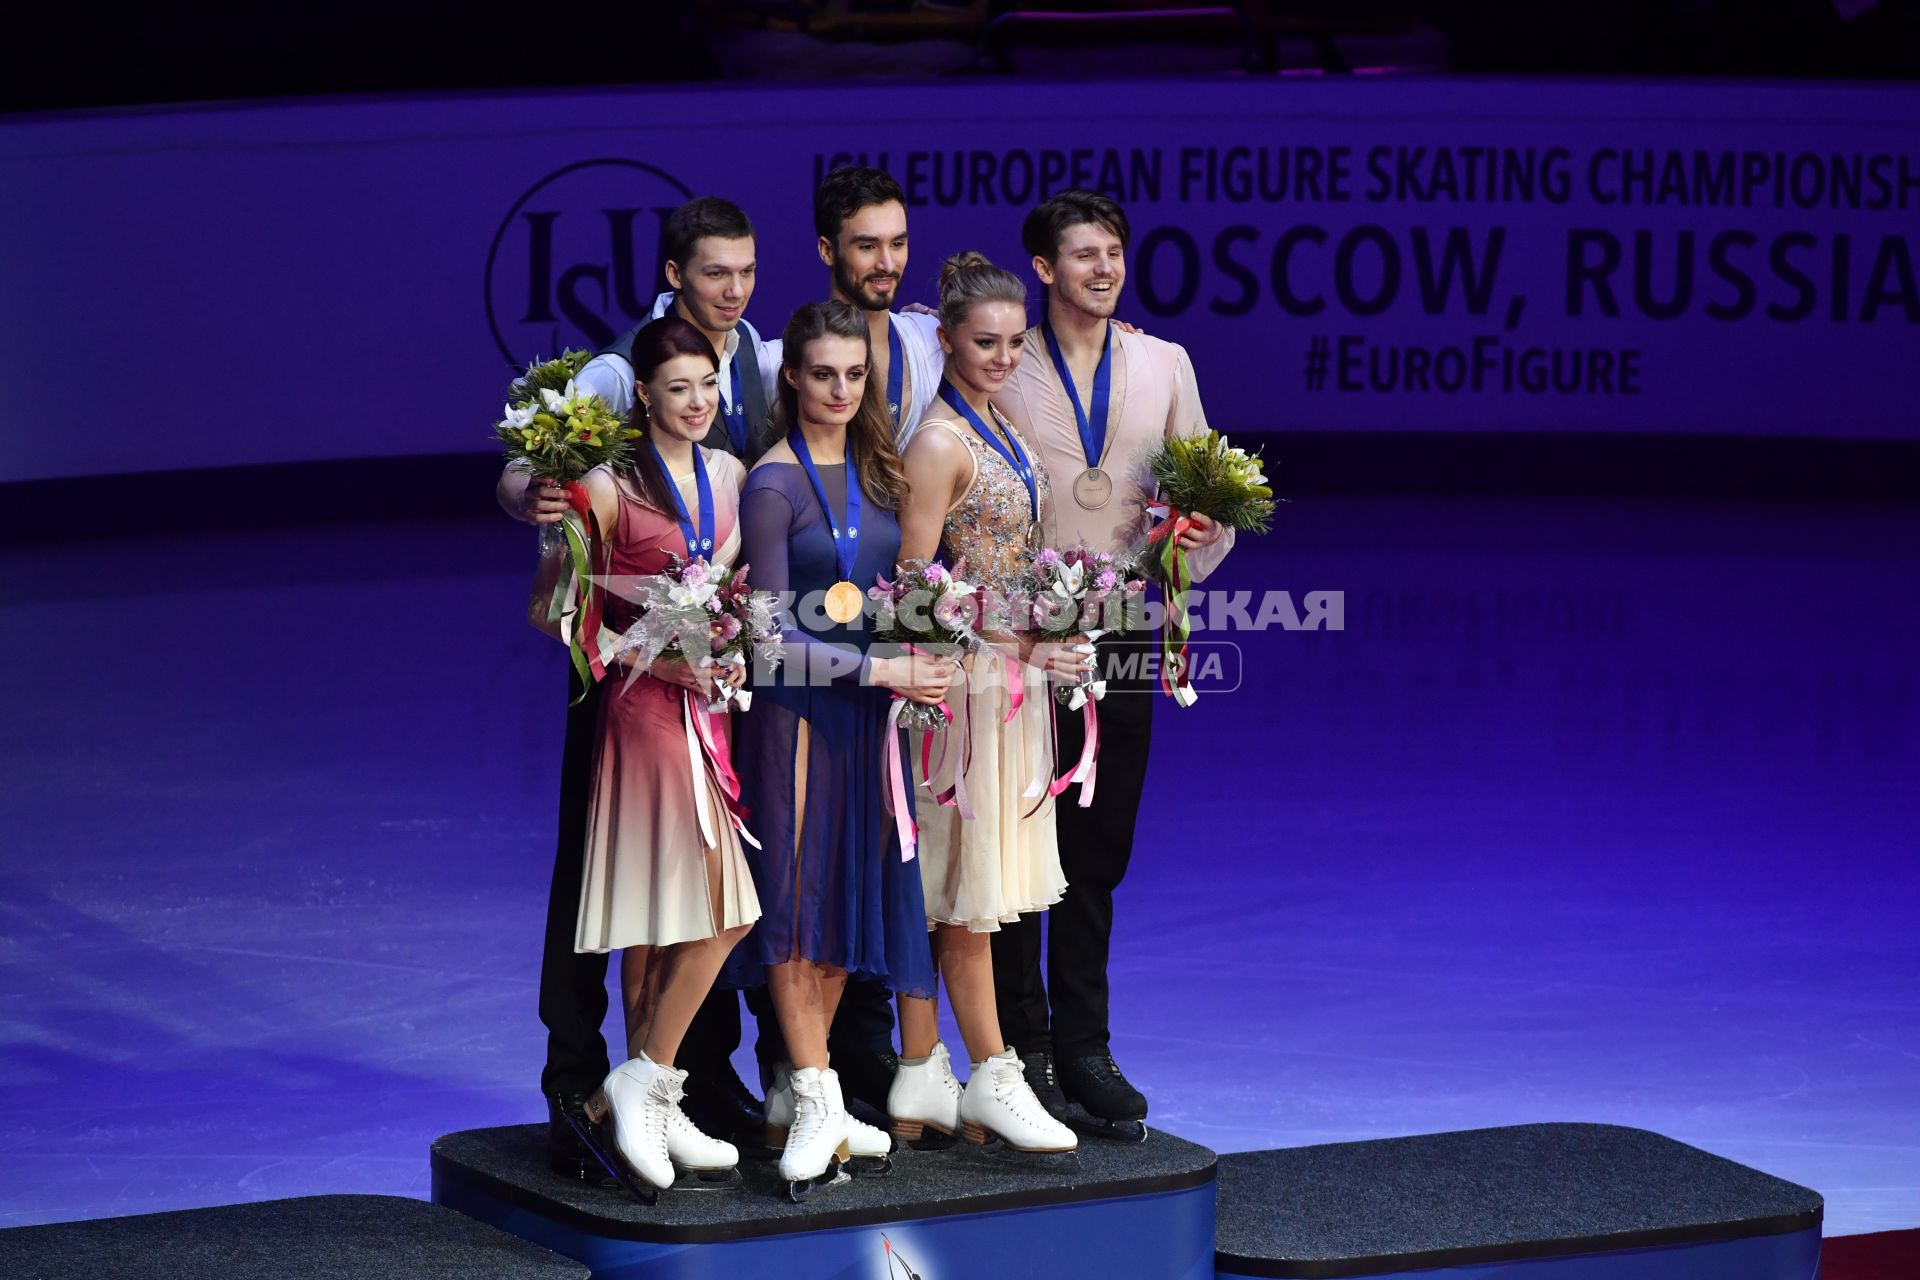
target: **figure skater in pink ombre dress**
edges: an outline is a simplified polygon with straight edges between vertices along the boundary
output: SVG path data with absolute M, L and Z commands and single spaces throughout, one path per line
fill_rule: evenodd
M 679 1105 L 687 1075 L 672 1065 L 682 1039 L 731 951 L 761 913 L 729 805 L 726 717 L 707 718 L 713 744 L 697 771 L 689 746 L 689 717 L 705 716 L 714 679 L 743 683 L 743 668 L 702 669 L 664 656 L 636 673 L 630 652 L 608 666 L 596 752 L 576 939 L 578 952 L 620 950 L 628 1057 L 603 1084 L 618 1153 L 630 1171 L 655 1188 L 673 1183 L 676 1169 L 711 1172 L 735 1167 L 737 1149 L 696 1129 Z M 659 574 L 678 558 L 730 564 L 739 558 L 738 501 L 745 470 L 737 457 L 700 447 L 719 405 L 716 356 L 708 339 L 686 321 L 669 316 L 646 325 L 635 338 L 636 416 L 645 415 L 646 433 L 628 470 L 595 469 L 584 480 L 602 535 L 595 560 L 608 578 Z M 601 652 L 635 619 L 634 607 L 609 589 Z

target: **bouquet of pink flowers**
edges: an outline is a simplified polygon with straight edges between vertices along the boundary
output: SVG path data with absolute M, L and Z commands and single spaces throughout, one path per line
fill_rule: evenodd
M 614 657 L 630 651 L 638 654 L 634 675 L 660 657 L 679 658 L 697 667 L 744 667 L 751 663 L 771 668 L 781 660 L 784 650 L 774 593 L 750 589 L 747 566 L 717 567 L 702 559 L 676 560 L 666 573 L 622 580 L 619 594 L 641 607 L 640 618 L 615 642 Z M 751 705 L 751 694 L 716 680 L 714 701 L 706 709 L 712 713 L 736 705 L 744 711 Z
M 876 641 L 904 646 L 908 649 L 957 657 L 978 647 L 984 599 L 981 589 L 965 580 L 966 565 L 963 558 L 949 568 L 937 562 L 906 561 L 894 580 L 880 579 L 867 593 L 874 604 L 871 633 Z M 948 724 L 948 718 L 940 707 L 909 703 L 900 713 L 898 724 L 908 729 L 938 729 Z
M 1129 611 L 1139 611 L 1146 583 L 1134 562 L 1080 545 L 1063 551 L 1048 547 L 1036 553 L 1022 581 L 1022 607 L 1018 621 L 1021 630 L 1053 641 L 1084 634 L 1089 644 L 1107 632 L 1127 626 Z M 1091 672 L 1077 684 L 1056 687 L 1055 698 L 1075 711 L 1105 695 L 1105 682 Z

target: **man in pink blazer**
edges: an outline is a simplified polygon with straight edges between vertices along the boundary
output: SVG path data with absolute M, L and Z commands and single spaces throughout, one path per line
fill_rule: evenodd
M 1045 522 L 1046 544 L 1064 549 L 1077 543 L 1116 553 L 1137 547 L 1151 524 L 1146 509 L 1152 486 L 1145 459 L 1163 439 L 1207 430 L 1190 358 L 1180 345 L 1117 327 L 1111 322 L 1125 281 L 1129 221 L 1115 201 L 1096 193 L 1073 189 L 1034 208 L 1023 226 L 1023 244 L 1047 293 L 1045 319 L 1025 335 L 1024 358 L 996 402 L 1043 461 L 1052 479 L 1054 499 Z M 1107 962 L 1113 925 L 1113 896 L 1129 862 L 1146 767 L 1156 683 L 1138 660 L 1149 651 L 1150 632 L 1131 629 L 1100 638 L 1100 664 L 1109 692 L 1100 704 L 1101 750 L 1098 793 L 1090 808 L 1060 802 L 1055 817 L 1067 894 L 1051 911 L 1044 978 L 1039 916 L 1026 917 L 994 934 L 995 982 L 1003 1033 L 1022 1058 L 1035 1093 L 1063 1118 L 1070 1098 L 1114 1136 L 1143 1137 L 1147 1102 L 1114 1064 L 1109 1047 Z M 1215 569 L 1232 545 L 1231 531 L 1200 515 L 1182 539 L 1196 582 Z M 1081 717 L 1061 715 L 1057 735 L 1059 760 L 1077 760 L 1084 740 Z

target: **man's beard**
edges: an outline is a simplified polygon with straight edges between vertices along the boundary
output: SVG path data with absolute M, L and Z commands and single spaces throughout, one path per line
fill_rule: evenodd
M 869 311 L 889 311 L 893 302 L 893 291 L 885 297 L 875 297 L 869 292 L 865 279 L 853 276 L 843 261 L 836 261 L 834 268 L 835 286 L 843 295 L 861 309 Z M 898 281 L 897 275 L 894 279 L 896 293 Z
M 1066 292 L 1066 300 L 1073 308 L 1096 318 L 1109 319 L 1116 313 L 1121 290 L 1118 286 L 1103 295 L 1092 292 L 1083 285 Z

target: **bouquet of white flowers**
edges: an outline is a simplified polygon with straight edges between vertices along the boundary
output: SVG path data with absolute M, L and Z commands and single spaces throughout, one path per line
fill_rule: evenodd
M 1269 529 L 1276 502 L 1264 472 L 1261 454 L 1231 446 L 1225 436 L 1210 430 L 1195 435 L 1169 438 L 1148 458 L 1148 468 L 1157 485 L 1158 497 L 1147 509 L 1157 522 L 1147 537 L 1148 562 L 1166 593 L 1167 619 L 1161 630 L 1162 689 L 1185 707 L 1198 698 L 1188 676 L 1186 606 L 1191 580 L 1179 537 L 1191 527 L 1195 512 L 1237 531 L 1263 533 Z
M 1145 588 L 1145 580 L 1134 571 L 1131 560 L 1077 545 L 1064 551 L 1046 547 L 1036 553 L 1023 579 L 1023 630 L 1053 640 L 1084 634 L 1089 644 L 1110 630 L 1124 626 Z M 1055 698 L 1072 710 L 1079 710 L 1090 700 L 1097 700 L 1105 695 L 1105 684 L 1094 671 L 1075 684 L 1058 686 Z
M 555 628 L 570 614 L 569 653 L 585 690 L 605 672 L 591 646 L 603 610 L 592 580 L 590 545 L 594 533 L 591 505 L 580 477 L 600 464 L 626 465 L 639 430 L 620 420 L 598 396 L 577 388 L 572 377 L 587 361 L 587 352 L 569 351 L 559 359 L 534 363 L 510 384 L 503 418 L 493 426 L 509 464 L 523 464 L 537 479 L 550 479 L 564 486 L 570 507 L 559 523 L 541 526 L 541 557 L 567 554 L 571 560 L 571 575 L 558 568 L 542 577 L 544 624 Z

